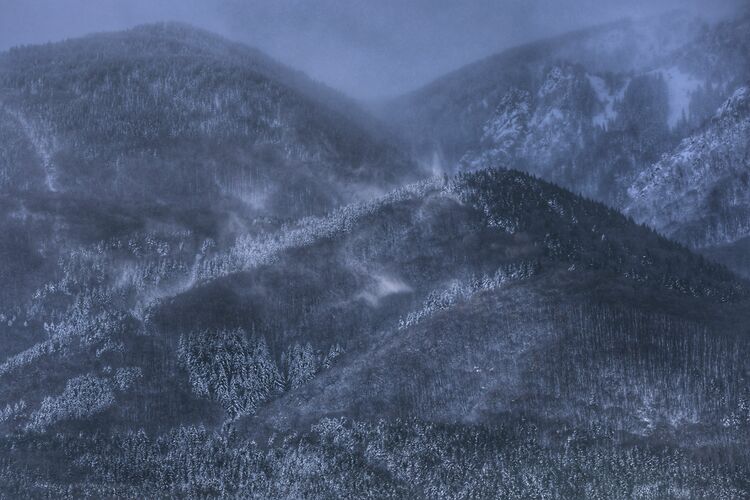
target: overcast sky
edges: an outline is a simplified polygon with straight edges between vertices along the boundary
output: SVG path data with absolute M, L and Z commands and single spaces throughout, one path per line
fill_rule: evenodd
M 512 45 L 573 29 L 627 17 L 642 17 L 677 8 L 688 8 L 710 16 L 724 15 L 738 0 L 0 0 L 0 51 L 21 44 L 53 41 L 97 31 L 108 31 L 160 20 L 177 20 L 200 26 L 248 43 L 268 53 L 279 60 L 355 97 L 366 99 L 397 94 L 415 88 L 448 71 Z

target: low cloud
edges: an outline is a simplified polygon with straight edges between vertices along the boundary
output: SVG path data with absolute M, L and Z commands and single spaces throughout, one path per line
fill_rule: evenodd
M 371 276 L 372 281 L 367 288 L 358 294 L 357 298 L 365 300 L 371 307 L 377 307 L 382 299 L 392 295 L 411 292 L 412 288 L 401 279 L 393 275 L 376 273 Z
M 406 2 L 399 0 L 315 0 L 213 0 L 0 0 L 0 50 L 16 45 L 52 41 L 98 31 L 116 30 L 147 22 L 174 20 L 194 24 L 255 46 L 281 61 L 357 98 L 370 99 L 399 94 L 420 86 L 448 71 L 514 45 L 575 29 L 626 17 L 644 17 L 677 8 L 691 10 L 706 17 L 722 16 L 744 2 L 737 0 L 635 0 L 625 2 L 618 0 L 413 0 Z

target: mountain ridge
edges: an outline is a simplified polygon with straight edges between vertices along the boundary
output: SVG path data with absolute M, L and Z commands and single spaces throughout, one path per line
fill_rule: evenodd
M 57 162 L 58 180 L 71 188 L 98 174 L 100 188 L 109 188 L 111 196 L 137 196 L 144 186 L 129 186 L 120 164 L 141 175 L 155 175 L 154 163 L 162 163 L 156 181 L 172 191 L 147 192 L 150 197 L 191 195 L 201 190 L 216 191 L 248 205 L 262 205 L 268 193 L 242 193 L 242 176 L 258 176 L 273 191 L 278 181 L 269 169 L 293 169 L 286 175 L 291 182 L 296 174 L 319 186 L 316 191 L 300 188 L 302 215 L 339 204 L 346 193 L 335 183 L 340 176 L 351 181 L 361 180 L 362 189 L 382 189 L 395 185 L 400 176 L 410 177 L 411 164 L 379 126 L 367 118 L 352 102 L 250 48 L 181 24 L 156 24 L 112 34 L 100 34 L 56 44 L 15 49 L 5 53 L 0 61 L 4 103 L 34 131 L 29 137 L 41 137 L 57 148 L 45 151 L 43 163 Z M 158 177 L 166 175 L 183 150 L 192 150 L 192 156 L 182 160 L 181 170 L 196 169 L 167 181 Z M 72 168 L 93 170 L 73 181 L 69 172 Z M 294 200 L 278 200 L 276 210 L 282 210 L 283 203 L 294 206 Z M 320 173 L 305 173 L 313 162 Z M 224 151 L 210 151 L 220 145 Z
M 376 200 L 291 224 L 276 234 L 246 236 L 228 247 L 226 242 L 192 243 L 192 234 L 155 232 L 78 250 L 10 321 L 46 330 L 47 340 L 2 362 L 0 401 L 0 444 L 15 464 L 37 461 L 22 475 L 13 464 L 3 473 L 5 491 L 42 480 L 54 491 L 116 492 L 125 496 L 207 487 L 194 467 L 162 456 L 160 463 L 171 471 L 157 478 L 136 470 L 140 463 L 131 453 L 160 458 L 167 440 L 198 465 L 221 461 L 211 469 L 219 490 L 263 494 L 265 486 L 245 484 L 232 473 L 234 462 L 216 458 L 219 451 L 253 457 L 261 451 L 289 461 L 298 438 L 331 425 L 392 426 L 411 437 L 412 425 L 451 425 L 466 432 L 499 421 L 546 421 L 584 435 L 579 445 L 590 451 L 599 438 L 585 427 L 593 422 L 649 455 L 648 439 L 663 439 L 673 458 L 685 436 L 706 439 L 712 450 L 744 438 L 743 427 L 722 427 L 723 419 L 742 418 L 743 358 L 736 357 L 747 336 L 748 283 L 607 207 L 517 171 L 488 170 L 422 182 Z M 285 474 L 254 462 L 243 465 L 247 474 Z M 614 372 L 628 382 L 615 393 L 607 381 Z M 35 449 L 45 443 L 60 453 L 40 457 Z M 341 470 L 326 477 L 336 485 L 348 482 Z M 543 457 L 564 445 L 551 437 Z M 608 461 L 629 448 L 611 444 Z M 705 467 L 699 459 L 690 458 L 685 467 Z M 719 488 L 691 483 L 691 491 Z M 314 488 L 297 477 L 294 488 Z M 172 474 L 191 479 L 177 485 Z M 57 463 L 54 479 L 44 472 Z M 320 443 L 306 452 L 318 456 Z M 681 353 L 693 352 L 687 366 Z M 719 389 L 726 399 L 710 397 Z M 661 463 L 659 474 L 672 470 Z
M 541 61 L 459 89 L 471 98 L 437 110 L 445 122 L 469 125 L 453 145 L 464 170 L 447 176 L 438 161 L 425 168 L 371 128 L 326 90 L 244 47 L 181 24 L 160 24 L 0 54 L 0 279 L 0 481 L 0 497 L 464 498 L 658 498 L 662 497 L 743 498 L 750 486 L 750 281 L 646 224 L 638 212 L 624 214 L 602 202 L 652 160 L 680 148 L 679 135 L 719 134 L 746 119 L 745 93 L 728 102 L 717 119 L 699 126 L 692 123 L 727 89 L 707 85 L 687 104 L 683 98 L 693 83 L 671 65 L 641 74 L 598 74 L 580 62 Z M 729 23 L 697 37 L 714 49 L 697 54 L 697 66 L 721 52 L 721 61 L 745 58 L 729 46 L 742 25 Z M 629 47 L 639 23 L 623 23 L 603 30 Z M 592 168 L 596 150 L 611 169 Z M 478 132 L 471 149 L 460 150 L 460 141 Z M 582 49 L 575 34 L 567 51 Z
M 743 222 L 748 212 L 747 190 L 750 171 L 748 160 L 747 139 L 750 129 L 750 89 L 745 86 L 737 90 L 719 109 L 713 119 L 693 135 L 683 140 L 675 150 L 664 155 L 660 161 L 640 174 L 629 190 L 630 202 L 626 208 L 628 213 L 671 237 L 699 250 L 725 245 L 731 245 L 749 235 L 748 228 Z M 745 268 L 739 267 L 740 272 L 747 272 Z
M 561 43 L 555 38 L 512 49 L 471 64 L 416 91 L 385 103 L 379 114 L 390 119 L 412 143 L 412 151 L 429 170 L 452 172 L 462 168 L 480 168 L 500 161 L 509 168 L 519 168 L 617 207 L 627 201 L 626 189 L 637 175 L 714 115 L 716 108 L 748 78 L 748 60 L 742 49 L 748 42 L 747 15 L 707 25 L 689 15 L 668 16 L 616 23 L 563 36 Z M 556 73 L 571 81 L 567 92 L 560 91 L 553 101 L 542 95 Z M 525 133 L 503 132 L 506 113 L 520 123 Z M 599 66 L 596 59 L 600 57 L 620 67 Z M 487 131 L 498 130 L 497 144 Z M 512 97 L 528 93 L 526 100 Z

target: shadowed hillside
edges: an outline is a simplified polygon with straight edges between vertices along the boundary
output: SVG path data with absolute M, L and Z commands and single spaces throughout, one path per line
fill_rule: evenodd
M 545 477 L 550 467 L 579 467 L 563 457 L 566 441 L 584 454 L 607 450 L 601 459 L 607 468 L 640 455 L 657 464 L 650 474 L 699 494 L 741 491 L 746 485 L 727 460 L 704 460 L 691 443 L 700 441 L 709 457 L 741 455 L 746 434 L 747 285 L 725 271 L 603 206 L 517 172 L 492 170 L 419 183 L 377 200 L 290 224 L 277 232 L 239 237 L 230 245 L 206 242 L 193 252 L 187 240 L 152 233 L 126 244 L 115 239 L 75 252 L 14 320 L 45 327 L 47 339 L 7 359 L 1 366 L 4 448 L 13 451 L 4 478 L 8 493 L 45 480 L 57 492 L 72 484 L 74 494 L 245 494 L 298 497 L 333 493 L 431 496 L 432 487 L 452 489 L 476 480 L 475 468 L 500 466 L 478 450 L 497 442 L 536 450 L 517 467 L 539 466 L 536 489 L 516 483 L 490 484 L 528 495 L 535 491 L 564 496 L 580 491 Z M 397 445 L 370 454 L 380 439 L 405 439 L 418 461 L 446 446 L 466 465 L 461 476 L 428 479 L 438 468 L 400 470 Z M 582 479 L 596 491 L 616 494 L 651 487 L 638 475 L 611 484 L 589 470 Z M 327 487 L 318 482 L 322 471 L 300 476 L 293 463 L 324 466 Z M 709 483 L 697 483 L 691 474 L 673 476 L 675 469 L 712 471 Z M 374 466 L 382 492 L 367 481 Z M 48 464 L 72 463 L 47 476 Z M 53 451 L 40 456 L 32 451 L 42 443 Z M 506 426 L 525 430 L 509 439 Z M 486 436 L 461 444 L 461 435 Z M 655 438 L 664 442 L 663 450 L 650 447 Z M 350 450 L 341 458 L 337 446 Z

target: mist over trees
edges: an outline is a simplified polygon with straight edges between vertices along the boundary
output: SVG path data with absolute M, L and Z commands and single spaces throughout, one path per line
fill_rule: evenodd
M 523 45 L 471 64 L 401 97 L 364 106 L 249 47 L 182 23 L 161 23 L 42 45 L 18 46 L 0 56 L 0 497 L 44 498 L 746 498 L 750 489 L 750 299 L 748 147 L 749 17 L 739 13 L 716 23 L 678 14 L 616 22 Z

